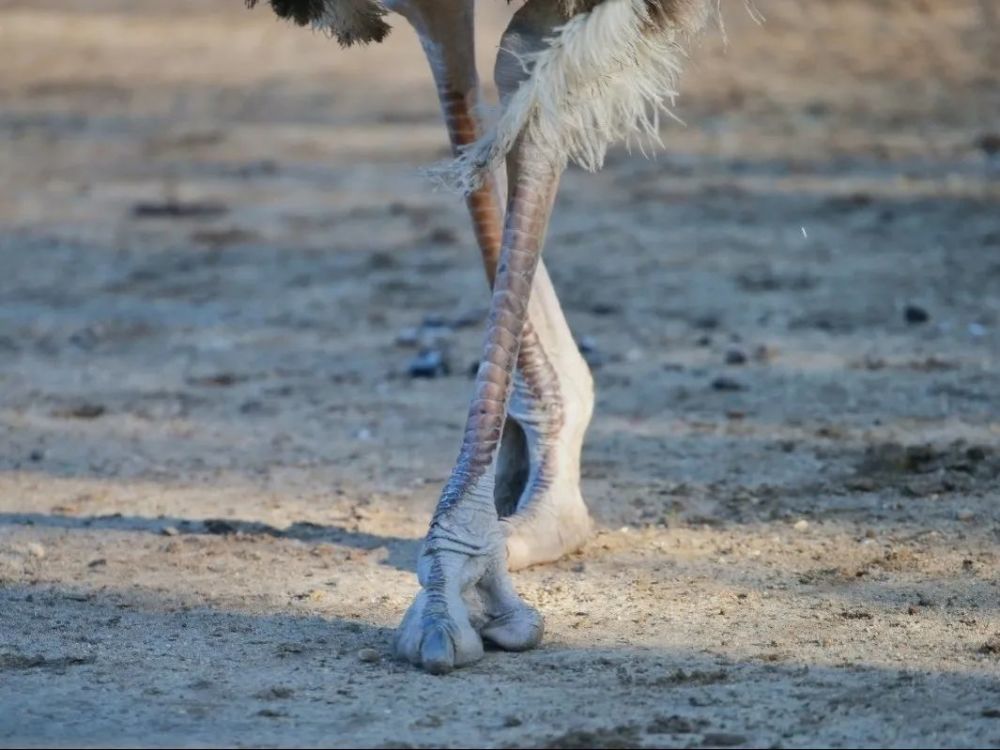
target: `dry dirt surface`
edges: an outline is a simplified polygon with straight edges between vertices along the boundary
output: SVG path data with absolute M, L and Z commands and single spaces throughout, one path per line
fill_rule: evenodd
M 597 379 L 598 406 L 585 451 L 584 488 L 600 529 L 585 549 L 565 561 L 516 574 L 518 589 L 547 616 L 546 643 L 529 654 L 488 653 L 483 662 L 441 679 L 392 660 L 390 635 L 416 590 L 414 559 L 431 510 L 457 450 L 488 295 L 461 200 L 429 186 L 418 170 L 447 154 L 432 88 L 414 36 L 399 24 L 385 44 L 351 52 L 234 0 L 0 0 L 0 744 L 7 746 L 679 747 L 1000 747 L 1000 87 L 999 2 L 760 1 L 766 23 L 757 26 L 738 2 L 724 2 L 728 47 L 717 30 L 692 49 L 675 122 L 663 125 L 666 147 L 653 161 L 615 150 L 602 174 L 567 173 L 546 252 L 552 275 Z M 508 7 L 485 3 L 480 51 L 487 71 Z M 410 376 L 421 346 L 441 356 L 434 378 Z

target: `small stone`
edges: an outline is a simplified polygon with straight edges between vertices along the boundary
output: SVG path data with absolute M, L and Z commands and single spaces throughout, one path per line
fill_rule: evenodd
M 94 569 L 101 567 L 105 567 L 107 564 L 106 558 L 100 558 L 89 561 L 87 568 Z
M 979 446 L 972 446 L 966 450 L 966 457 L 973 462 L 980 462 L 986 459 L 986 453 L 985 449 Z
M 100 404 L 92 403 L 82 403 L 61 411 L 57 412 L 56 416 L 67 418 L 86 419 L 95 419 L 104 415 L 107 411 L 106 407 Z
M 746 364 L 748 360 L 747 355 L 741 351 L 736 349 L 727 350 L 725 357 L 725 364 L 730 365 L 737 366 Z
M 797 531 L 803 531 L 809 528 L 809 522 L 805 519 L 801 519 L 793 524 L 793 528 Z
M 749 742 L 747 737 L 739 734 L 722 732 L 711 732 L 703 735 L 702 742 L 702 746 L 707 747 L 733 747 L 745 744 Z
M 876 482 L 870 477 L 858 477 L 848 480 L 845 484 L 845 486 L 852 491 L 861 492 L 870 492 L 876 490 L 877 488 Z
M 690 734 L 695 732 L 703 722 L 689 719 L 676 715 L 668 716 L 660 716 L 656 717 L 647 725 L 646 732 L 652 734 Z
M 605 316 L 618 314 L 621 310 L 621 306 L 611 303 L 601 303 L 599 302 L 592 305 L 590 309 L 593 314 L 601 316 Z
M 428 234 L 428 241 L 434 244 L 452 245 L 458 241 L 458 236 L 454 230 L 448 227 L 436 227 Z
M 974 511 L 967 509 L 962 509 L 956 512 L 956 518 L 958 521 L 968 523 L 973 521 L 976 519 L 976 515 Z
M 604 357 L 598 348 L 596 340 L 590 336 L 582 336 L 578 342 L 578 348 L 588 365 L 592 368 L 600 367 L 604 362 Z
M 284 711 L 268 708 L 259 710 L 256 715 L 265 718 L 280 718 L 287 717 L 288 713 Z
M 397 335 L 395 341 L 396 345 L 408 347 L 417 345 L 420 339 L 419 330 L 414 327 L 408 327 L 400 331 Z
M 484 309 L 477 309 L 464 312 L 451 321 L 451 328 L 458 329 L 481 325 L 488 315 L 488 310 Z
M 711 389 L 718 391 L 728 391 L 730 392 L 743 391 L 747 389 L 745 385 L 735 379 L 724 376 L 721 376 L 714 379 L 711 383 Z
M 255 697 L 262 700 L 285 700 L 293 697 L 295 693 L 294 689 L 284 686 L 276 686 L 263 690 L 255 694 Z
M 986 133 L 979 137 L 976 142 L 977 147 L 988 156 L 994 156 L 1000 153 L 1000 134 L 996 133 Z
M 176 536 L 180 533 L 177 528 L 173 526 L 167 526 L 162 528 L 160 533 L 165 536 L 171 537 Z
M 33 462 L 39 462 L 43 459 L 45 454 L 42 450 L 36 449 L 30 452 L 29 456 L 29 460 Z
M 364 663 L 373 663 L 379 661 L 380 655 L 378 651 L 372 648 L 361 648 L 357 654 L 358 660 Z
M 408 366 L 408 374 L 413 378 L 434 378 L 449 374 L 450 368 L 443 352 L 437 349 L 425 349 L 412 359 Z
M 29 555 L 36 558 L 41 559 L 46 556 L 46 549 L 39 543 L 35 542 L 31 542 L 26 545 L 26 549 Z
M 923 308 L 914 304 L 908 304 L 904 309 L 904 318 L 907 323 L 912 324 L 922 324 L 930 320 L 930 314 Z
M 259 414 L 265 412 L 265 406 L 263 402 L 251 399 L 242 403 L 239 410 L 242 414 L 249 415 Z

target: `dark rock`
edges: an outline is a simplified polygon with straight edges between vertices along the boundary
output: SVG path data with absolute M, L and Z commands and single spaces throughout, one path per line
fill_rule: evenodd
M 977 147 L 988 156 L 994 156 L 1000 153 L 1000 133 L 986 133 L 979 137 L 976 142 Z
M 733 747 L 746 744 L 750 741 L 746 736 L 734 733 L 718 732 L 711 732 L 704 735 L 702 741 L 702 747 Z
M 604 364 L 605 359 L 603 354 L 599 350 L 595 339 L 590 336 L 582 336 L 578 342 L 578 348 L 588 365 L 592 368 L 597 368 Z
M 611 303 L 595 303 L 590 308 L 590 312 L 596 315 L 605 316 L 618 314 L 621 310 L 621 306 Z
M 209 201 L 196 201 L 184 202 L 171 199 L 159 202 L 140 202 L 133 205 L 132 210 L 132 215 L 137 218 L 167 218 L 174 219 L 197 218 L 211 218 L 220 216 L 229 211 L 227 207 L 219 202 Z
M 727 391 L 731 392 L 748 390 L 746 385 L 734 379 L 725 376 L 721 376 L 714 379 L 711 383 L 711 389 L 718 391 Z
M 442 351 L 438 349 L 425 349 L 410 361 L 407 370 L 411 378 L 434 378 L 447 375 L 451 372 L 447 359 Z
M 103 416 L 107 411 L 106 407 L 100 404 L 92 403 L 82 403 L 60 411 L 55 415 L 64 418 L 89 419 L 94 419 Z
M 930 317 L 929 313 L 922 307 L 912 304 L 908 304 L 904 309 L 904 318 L 907 323 L 912 324 L 921 324 L 929 321 Z

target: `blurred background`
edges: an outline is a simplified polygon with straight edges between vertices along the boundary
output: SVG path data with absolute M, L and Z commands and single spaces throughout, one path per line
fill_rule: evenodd
M 427 183 L 419 169 L 448 155 L 432 84 L 415 37 L 400 18 L 385 44 L 349 50 L 235 0 L 0 0 L 0 599 L 12 636 L 0 698 L 38 723 L 0 724 L 0 739 L 43 741 L 143 740 L 157 709 L 140 698 L 145 685 L 187 716 L 168 741 L 260 740 L 308 742 L 319 723 L 282 735 L 280 714 L 341 722 L 351 742 L 496 742 L 502 721 L 509 742 L 531 745 L 574 725 L 645 727 L 668 695 L 633 669 L 729 670 L 728 678 L 697 682 L 706 727 L 739 731 L 748 743 L 925 742 L 930 736 L 973 745 L 992 741 L 987 673 L 996 666 L 1000 453 L 1000 4 L 992 0 L 757 0 L 761 25 L 735 0 L 721 2 L 726 34 L 714 29 L 692 46 L 673 120 L 663 122 L 664 149 L 650 159 L 616 148 L 601 174 L 566 173 L 545 255 L 571 325 L 595 373 L 599 401 L 584 456 L 584 490 L 601 530 L 580 558 L 518 576 L 519 586 L 551 618 L 548 650 L 472 670 L 453 683 L 455 712 L 427 706 L 427 690 L 407 698 L 442 719 L 414 725 L 405 713 L 372 717 L 331 687 L 356 679 L 367 705 L 385 706 L 411 672 L 387 662 L 358 664 L 356 648 L 382 649 L 413 592 L 416 546 L 458 446 L 488 295 L 462 200 Z M 483 1 L 477 40 L 488 98 L 496 43 L 513 7 Z M 815 717 L 802 694 L 826 701 L 829 683 L 883 696 L 881 703 Z M 331 638 L 313 684 L 291 667 L 282 645 Z M 62 678 L 60 699 L 25 666 L 33 656 L 86 660 Z M 448 721 L 470 695 L 490 714 L 464 735 Z M 121 686 L 122 716 L 86 697 L 94 679 Z M 159 646 L 223 654 L 225 664 L 185 666 Z M 302 700 L 269 716 L 274 674 Z M 909 668 L 935 701 L 889 690 Z M 557 670 L 547 693 L 521 683 L 524 668 Z M 237 638 L 214 632 L 254 632 L 266 659 Z M 200 690 L 214 691 L 213 716 L 198 714 Z M 581 740 L 621 747 L 629 732 Z M 240 701 L 262 703 L 248 725 Z M 191 687 L 190 668 L 216 687 Z M 566 714 L 537 713 L 556 699 Z M 236 674 L 251 659 L 263 672 Z

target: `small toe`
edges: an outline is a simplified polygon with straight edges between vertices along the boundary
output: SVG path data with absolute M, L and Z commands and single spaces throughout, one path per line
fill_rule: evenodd
M 523 651 L 536 647 L 542 640 L 544 633 L 544 621 L 540 613 L 535 608 L 524 606 L 510 611 L 491 620 L 482 630 L 482 636 L 489 641 L 502 649 L 510 651 Z

